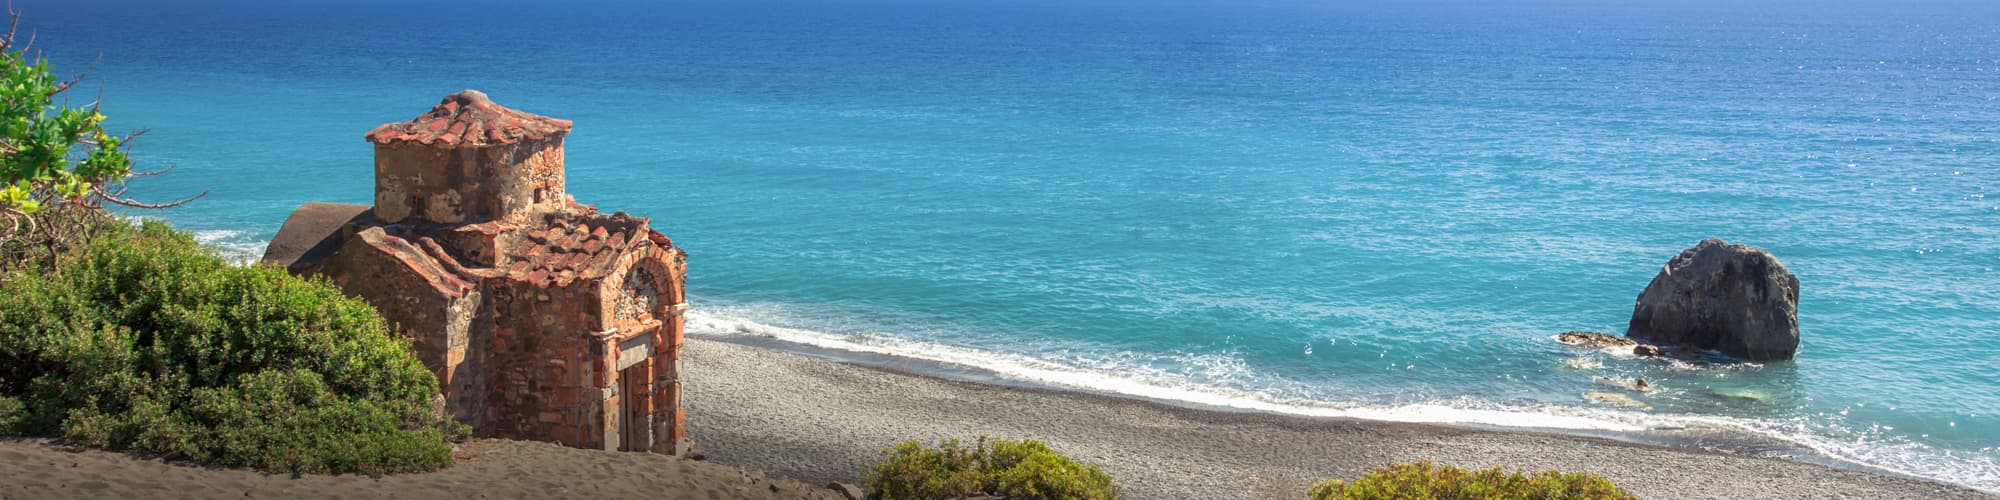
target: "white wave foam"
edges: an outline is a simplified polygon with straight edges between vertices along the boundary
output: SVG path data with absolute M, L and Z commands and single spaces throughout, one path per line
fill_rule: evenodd
M 1992 447 L 1975 454 L 1960 453 L 1911 442 L 1892 442 L 1882 439 L 1839 439 L 1814 433 L 1800 424 L 1721 416 L 1663 415 L 1632 411 L 1550 405 L 1536 407 L 1503 405 L 1471 398 L 1396 405 L 1370 406 L 1282 397 L 1255 391 L 1224 388 L 1130 360 L 1139 356 L 1113 356 L 1081 367 L 1025 354 L 997 352 L 907 339 L 873 332 L 835 333 L 774 325 L 698 308 L 688 313 L 685 326 L 692 335 L 763 338 L 820 349 L 902 358 L 976 369 L 1019 382 L 1209 407 L 1316 417 L 1350 418 L 1382 421 L 1621 433 L 1673 429 L 1708 429 L 1736 431 L 1789 443 L 1839 461 L 2000 493 L 2000 456 Z M 1225 374 L 1234 379 L 1255 376 L 1239 359 L 1207 356 L 1181 360 L 1201 368 L 1203 375 Z M 745 316 L 759 316 L 753 308 L 727 308 Z
M 196 241 L 206 246 L 217 249 L 223 257 L 233 264 L 243 265 L 255 262 L 260 259 L 269 242 L 249 237 L 245 231 L 226 230 L 197 230 L 191 232 Z
M 1586 415 L 1557 406 L 1524 411 L 1471 401 L 1433 402 L 1388 406 L 1342 406 L 1334 403 L 1275 397 L 1254 392 L 1219 389 L 1155 369 L 1133 366 L 1086 369 L 1022 354 L 992 352 L 928 342 L 907 341 L 880 334 L 840 334 L 765 324 L 753 320 L 699 311 L 689 311 L 686 321 L 687 332 L 698 335 L 763 337 L 816 348 L 905 358 L 985 370 L 1005 379 L 1036 384 L 1214 407 L 1318 417 L 1332 417 L 1416 423 L 1467 424 L 1571 430 L 1630 432 L 1652 428 L 1644 415 Z M 1213 359 L 1199 364 L 1216 364 Z M 1207 370 L 1227 369 L 1208 366 Z
M 1814 452 L 1831 459 L 1920 478 L 1960 485 L 1990 493 L 2000 494 L 2000 448 L 1989 447 L 1970 453 L 1941 449 L 1920 443 L 1886 436 L 1876 431 L 1845 438 L 1839 438 L 1811 431 L 1801 424 L 1720 416 L 1688 416 L 1673 417 L 1692 426 L 1728 429 L 1782 441 Z
M 1571 357 L 1563 360 L 1561 364 L 1564 368 L 1577 371 L 1589 371 L 1603 369 L 1604 367 L 1603 363 L 1597 359 L 1589 357 Z
M 925 361 L 988 371 L 997 376 L 1028 383 L 1210 407 L 1316 417 L 1349 418 L 1398 422 L 1473 425 L 1576 431 L 1633 432 L 1655 429 L 1713 428 L 1744 432 L 1790 443 L 1839 461 L 2000 493 L 2000 448 L 1987 448 L 1971 453 L 1942 450 L 1919 443 L 1835 438 L 1804 430 L 1800 425 L 1723 416 L 1658 415 L 1628 411 L 1557 406 L 1523 407 L 1466 399 L 1385 406 L 1345 405 L 1340 403 L 1281 397 L 1255 391 L 1221 388 L 1147 365 L 1135 355 L 1114 355 L 1077 366 L 1023 354 L 991 352 L 876 333 L 845 334 L 779 326 L 704 310 L 689 311 L 686 324 L 689 333 L 722 336 L 760 337 L 817 348 Z M 221 229 L 191 231 L 198 242 L 217 249 L 232 263 L 243 265 L 258 261 L 269 242 L 252 238 L 245 231 Z M 1238 380 L 1257 376 L 1240 359 L 1217 355 L 1196 355 L 1177 360 L 1200 369 L 1198 373 L 1206 380 Z M 1725 367 L 1734 370 L 1756 370 L 1762 365 L 1744 363 Z M 1603 366 L 1579 359 L 1577 369 Z

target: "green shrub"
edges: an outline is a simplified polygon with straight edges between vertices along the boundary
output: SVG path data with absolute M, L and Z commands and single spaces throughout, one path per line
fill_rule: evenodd
M 927 449 L 918 441 L 906 441 L 884 451 L 885 460 L 866 472 L 865 482 L 870 499 L 925 500 L 986 494 L 1018 499 L 1116 499 L 1118 487 L 1111 477 L 1094 466 L 1082 464 L 1049 449 L 1045 443 L 1035 440 L 990 440 L 982 436 L 974 448 L 964 448 L 958 440 L 943 440 L 937 449 Z
M 0 422 L 0 432 L 59 437 L 72 444 L 146 453 L 210 464 L 289 472 L 373 473 L 438 469 L 449 464 L 450 439 L 462 436 L 465 427 L 432 411 L 438 381 L 370 307 L 323 282 L 300 279 L 272 266 L 237 267 L 162 223 L 148 222 L 137 228 L 121 226 L 62 256 L 51 272 L 14 274 L 0 283 L 0 362 Z
M 16 428 L 22 424 L 25 416 L 25 406 L 17 399 L 5 396 L 0 396 L 0 436 L 17 434 Z
M 1636 497 L 1621 490 L 1604 478 L 1590 473 L 1565 473 L 1551 470 L 1525 475 L 1517 472 L 1509 474 L 1498 467 L 1471 472 L 1454 466 L 1436 466 L 1427 460 L 1414 463 L 1401 463 L 1374 470 L 1350 483 L 1333 479 L 1322 481 L 1307 491 L 1311 500 L 1441 499 L 1631 499 Z

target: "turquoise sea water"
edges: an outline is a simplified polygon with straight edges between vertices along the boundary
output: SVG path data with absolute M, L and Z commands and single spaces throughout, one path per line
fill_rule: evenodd
M 18 0 L 42 47 L 66 70 L 98 62 L 106 112 L 118 128 L 152 128 L 137 147 L 146 165 L 178 167 L 134 189 L 157 200 L 210 189 L 199 203 L 158 214 L 239 255 L 256 256 L 292 207 L 309 200 L 368 203 L 372 184 L 366 130 L 416 116 L 452 90 L 479 88 L 510 107 L 576 121 L 568 146 L 569 189 L 583 202 L 647 216 L 690 252 L 694 333 L 893 356 L 930 366 L 968 366 L 1022 381 L 1264 411 L 1631 433 L 1677 428 L 1741 433 L 1841 460 L 2000 492 L 2000 194 L 2000 93 L 2000 11 L 1985 3 L 1856 3 L 1418 2 L 1324 5 L 1278 2 L 888 2 L 354 4 L 335 9 L 301 5 Z M 1797 361 L 1698 368 L 1564 347 L 1551 338 L 1569 328 L 1622 332 L 1634 298 L 1668 258 L 1706 236 L 1768 248 L 1803 281 Z M 1592 400 L 1598 377 L 1644 377 L 1660 388 L 1637 409 Z

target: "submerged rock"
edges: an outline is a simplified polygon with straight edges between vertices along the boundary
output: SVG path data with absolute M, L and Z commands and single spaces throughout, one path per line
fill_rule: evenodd
M 1593 357 L 1574 357 L 1563 360 L 1559 365 L 1565 368 L 1580 371 L 1587 370 L 1592 370 L 1604 368 L 1603 364 Z
M 1561 343 L 1574 346 L 1621 351 L 1629 350 L 1634 356 L 1644 357 L 1662 356 L 1662 351 L 1659 347 L 1648 344 L 1640 343 L 1628 338 L 1613 336 L 1606 333 L 1583 331 L 1568 331 L 1557 335 L 1556 340 Z
M 1597 348 L 1630 348 L 1638 343 L 1630 339 L 1611 335 L 1606 333 L 1583 331 L 1569 331 L 1558 334 L 1556 338 L 1558 342 L 1569 345 Z
M 1729 244 L 1719 239 L 1707 239 L 1671 259 L 1638 297 L 1628 328 L 1627 337 L 1715 350 L 1740 359 L 1759 361 L 1792 359 L 1798 346 L 1797 313 L 1799 282 L 1774 256 L 1759 248 Z
M 1711 389 L 1707 394 L 1718 399 L 1755 402 L 1763 402 L 1768 398 L 1762 393 L 1757 391 L 1745 389 Z
M 1612 393 L 1593 391 L 1584 393 L 1584 396 L 1590 399 L 1620 406 L 1642 409 L 1649 409 L 1653 407 L 1646 403 L 1638 401 L 1624 395 Z
M 1598 377 L 1596 381 L 1602 384 L 1609 385 L 1640 393 L 1648 393 L 1652 391 L 1651 383 L 1642 378 L 1636 378 L 1630 381 L 1605 377 Z

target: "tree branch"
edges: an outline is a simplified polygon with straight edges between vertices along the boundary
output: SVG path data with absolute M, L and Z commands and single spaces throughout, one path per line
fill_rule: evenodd
M 150 204 L 119 197 L 113 193 L 107 193 L 101 185 L 95 185 L 90 189 L 100 198 L 113 204 L 132 208 L 155 209 L 173 208 L 187 204 L 208 194 L 209 190 L 204 190 L 200 193 L 183 199 L 161 204 Z M 123 194 L 121 190 L 118 194 Z
M 7 5 L 6 9 L 11 18 L 11 23 L 4 37 L 0 39 L 0 52 L 4 52 L 12 46 L 21 16 L 21 12 L 14 9 L 10 0 Z
M 139 171 L 132 171 L 127 173 L 125 177 L 147 177 L 161 174 L 173 170 L 177 166 L 168 166 L 157 170 L 141 172 Z
M 55 86 L 47 95 L 52 97 L 67 90 L 83 79 L 101 63 L 102 55 L 100 54 L 93 62 L 90 66 L 70 79 Z M 102 87 L 100 86 L 98 99 L 90 106 L 94 112 L 97 110 L 97 103 L 101 102 L 102 92 Z

